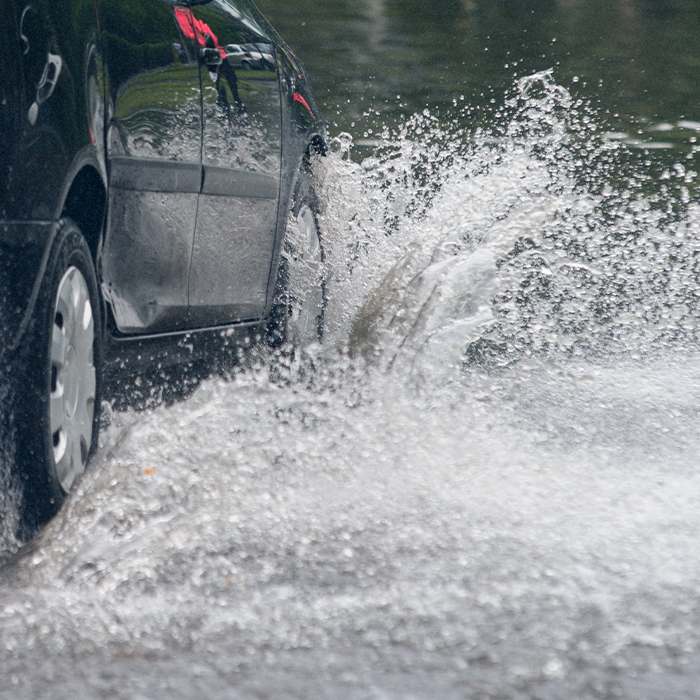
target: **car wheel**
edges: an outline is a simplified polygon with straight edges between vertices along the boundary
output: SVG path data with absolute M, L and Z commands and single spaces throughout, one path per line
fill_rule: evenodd
M 26 334 L 19 372 L 21 378 L 17 398 L 21 420 L 18 426 L 18 462 L 22 489 L 21 520 L 30 530 L 42 524 L 55 513 L 85 468 L 97 442 L 100 387 L 100 311 L 95 273 L 90 250 L 78 227 L 68 219 L 59 224 L 31 323 Z
M 267 329 L 268 346 L 278 347 L 287 342 L 296 347 L 303 347 L 315 342 L 322 342 L 325 304 L 325 288 L 323 270 L 324 254 L 318 218 L 319 206 L 309 166 L 303 166 L 298 175 L 288 217 L 284 243 L 278 270 L 274 301 Z

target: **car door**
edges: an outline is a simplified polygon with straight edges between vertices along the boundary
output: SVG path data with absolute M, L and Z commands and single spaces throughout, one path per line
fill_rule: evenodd
M 197 202 L 202 181 L 201 158 L 202 131 L 201 90 L 198 57 L 184 3 L 168 0 L 98 0 L 107 91 L 107 147 L 110 183 L 108 218 L 101 259 L 104 294 L 109 301 L 118 330 L 125 333 L 146 333 L 176 330 L 187 327 L 189 273 L 196 220 Z
M 264 312 L 276 234 L 281 158 L 280 94 L 274 43 L 245 3 L 226 0 L 213 0 L 191 6 L 194 25 L 194 38 L 200 54 L 203 109 L 203 175 L 189 281 L 190 322 L 196 326 L 209 326 L 262 317 Z

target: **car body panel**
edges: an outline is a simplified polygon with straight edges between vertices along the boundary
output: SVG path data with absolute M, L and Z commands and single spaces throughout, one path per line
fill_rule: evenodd
M 189 286 L 190 326 L 213 325 L 233 320 L 262 319 L 267 301 L 268 279 L 276 242 L 281 154 L 280 89 L 276 68 L 272 70 L 260 60 L 241 62 L 237 52 L 229 61 L 228 47 L 239 47 L 252 41 L 273 43 L 242 4 L 235 5 L 227 0 L 214 0 L 190 9 L 201 49 L 210 48 L 218 52 L 201 64 L 202 96 L 204 121 L 202 157 L 204 179 L 199 204 Z
M 194 235 L 197 201 L 201 184 L 201 150 L 202 128 L 199 67 L 194 44 L 183 32 L 177 21 L 172 3 L 161 0 L 142 0 L 138 3 L 127 3 L 120 0 L 100 0 L 98 5 L 108 89 L 108 111 L 111 115 L 106 136 L 110 174 L 109 204 L 102 256 L 102 290 L 109 302 L 117 328 L 124 333 L 170 331 L 187 327 L 188 279 Z
M 69 171 L 74 155 L 91 141 L 85 105 L 85 52 L 95 45 L 94 9 L 90 0 L 79 0 L 71 4 L 71 12 L 64 16 L 62 10 L 67 1 L 24 3 L 6 0 L 2 3 L 3 23 L 9 23 L 4 29 L 8 36 L 3 49 L 1 112 L 2 136 L 0 175 L 0 220 L 53 220 L 60 213 L 62 190 L 56 186 Z M 76 38 L 81 44 L 77 76 L 71 62 L 76 52 Z
M 5 0 L 0 5 L 0 206 L 0 363 L 8 362 L 29 322 L 59 219 L 68 216 L 78 221 L 92 251 L 105 308 L 104 360 L 114 373 L 144 366 L 140 347 L 158 348 L 147 354 L 153 362 L 182 361 L 167 348 L 188 348 L 190 339 L 199 335 L 254 342 L 269 313 L 294 177 L 309 146 L 322 151 L 325 133 L 300 64 L 249 0 L 216 1 L 227 8 L 232 25 L 248 29 L 242 38 L 229 28 L 224 46 L 240 46 L 252 59 L 246 67 L 238 66 L 238 93 L 248 115 L 248 123 L 237 123 L 238 105 L 228 84 L 228 115 L 195 40 L 186 36 L 173 14 L 186 5 L 175 0 L 145 0 L 139 3 L 100 0 Z M 211 11 L 206 2 L 188 8 L 202 16 Z M 158 109 L 151 109 L 144 97 L 157 100 Z
M 70 182 L 86 159 L 92 168 L 100 170 L 90 113 L 77 105 L 87 104 L 87 86 L 94 77 L 97 36 L 94 8 L 91 0 L 77 0 L 71 4 L 71 13 L 65 13 L 67 2 L 25 2 L 5 0 L 0 4 L 0 29 L 3 39 L 0 43 L 0 363 L 4 363 L 17 348 L 30 319 L 58 218 L 63 210 Z M 79 51 L 78 64 L 73 63 Z

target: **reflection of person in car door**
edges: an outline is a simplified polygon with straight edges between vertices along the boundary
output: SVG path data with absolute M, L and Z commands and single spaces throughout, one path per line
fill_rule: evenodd
M 222 61 L 217 67 L 215 82 L 218 95 L 218 102 L 226 110 L 230 117 L 230 104 L 227 92 L 221 82 L 221 76 L 225 79 L 229 86 L 231 94 L 240 115 L 246 114 L 245 106 L 239 96 L 237 78 L 235 71 L 226 57 L 225 51 L 219 47 L 215 36 L 208 33 L 205 39 L 206 48 L 213 49 L 219 49 L 223 55 Z M 210 73 L 214 72 L 210 68 Z
M 225 109 L 230 121 L 230 102 L 226 89 L 221 83 L 222 76 L 228 84 L 231 95 L 240 115 L 246 115 L 246 109 L 239 95 L 237 77 L 235 71 L 227 59 L 226 52 L 219 44 L 217 37 L 208 25 L 194 16 L 190 8 L 174 8 L 177 20 L 183 33 L 186 37 L 195 41 L 200 48 L 212 51 L 212 59 L 209 59 L 205 56 L 205 63 L 216 86 L 219 104 Z M 218 53 L 214 62 L 213 58 Z

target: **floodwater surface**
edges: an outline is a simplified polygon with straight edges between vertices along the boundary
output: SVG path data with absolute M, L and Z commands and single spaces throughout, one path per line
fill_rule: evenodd
M 40 536 L 9 558 L 0 574 L 0 697 L 113 698 L 579 698 L 700 698 L 700 559 L 696 552 L 700 525 L 700 355 L 698 351 L 700 211 L 694 196 L 694 127 L 688 121 L 684 146 L 647 150 L 609 130 L 605 117 L 549 69 L 511 79 L 487 124 L 465 100 L 449 118 L 426 107 L 378 127 L 377 144 L 354 146 L 366 136 L 331 128 L 332 153 L 317 163 L 328 299 L 324 344 L 274 356 L 258 350 L 244 367 L 204 380 L 187 400 L 142 411 L 109 409 L 101 448 L 73 496 Z

